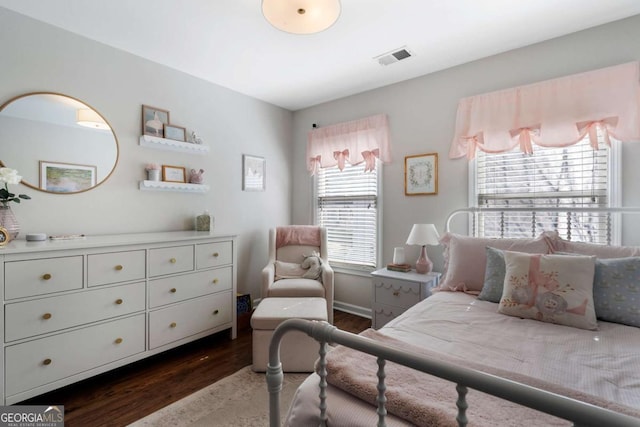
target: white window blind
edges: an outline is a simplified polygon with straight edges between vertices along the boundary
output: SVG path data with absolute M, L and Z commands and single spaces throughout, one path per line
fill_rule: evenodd
M 611 188 L 610 177 L 610 167 L 611 149 L 601 142 L 599 150 L 593 150 L 587 137 L 578 143 L 567 147 L 555 147 L 547 148 L 534 145 L 532 155 L 523 154 L 519 149 L 506 153 L 490 154 L 479 152 L 476 161 L 476 194 L 478 207 L 506 208 L 549 207 L 560 208 L 567 207 L 567 212 L 515 212 L 506 214 L 499 212 L 479 213 L 476 218 L 475 231 L 477 235 L 491 237 L 534 237 L 546 230 L 557 230 L 564 239 L 596 243 L 608 243 L 611 237 L 610 224 L 611 218 L 605 213 L 569 213 L 570 209 L 576 207 L 608 207 Z
M 368 172 L 364 172 L 365 164 L 353 166 L 347 164 L 342 171 L 335 167 L 319 169 L 316 179 L 316 189 L 317 197 L 316 220 L 318 224 L 327 228 L 328 240 L 328 255 L 330 263 L 347 267 L 368 267 L 375 268 L 377 264 L 378 196 L 378 168 Z

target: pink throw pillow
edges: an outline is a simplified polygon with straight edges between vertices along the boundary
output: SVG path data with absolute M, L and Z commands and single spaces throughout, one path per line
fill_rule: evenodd
M 497 249 L 532 253 L 547 254 L 550 250 L 548 241 L 556 236 L 552 233 L 545 233 L 534 239 L 507 239 L 471 237 L 459 235 L 452 233 L 444 233 L 439 242 L 444 245 L 444 258 L 445 262 L 443 278 L 438 290 L 453 291 L 462 291 L 477 294 L 481 291 L 484 283 L 486 264 L 486 247 L 492 247 Z
M 586 256 L 529 254 L 504 251 L 506 272 L 502 297 L 500 301 L 498 311 L 503 314 L 591 330 L 597 329 L 597 323 L 593 297 L 593 284 L 595 268 L 595 256 Z

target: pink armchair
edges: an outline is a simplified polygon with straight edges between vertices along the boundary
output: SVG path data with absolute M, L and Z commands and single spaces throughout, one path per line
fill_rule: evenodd
M 320 297 L 326 299 L 328 319 L 329 323 L 333 323 L 334 279 L 334 273 L 328 262 L 327 251 L 327 231 L 324 227 L 310 226 L 288 226 L 269 229 L 269 261 L 262 271 L 262 298 L 273 297 Z M 308 270 L 301 267 L 306 266 L 305 259 L 314 254 L 319 254 L 320 263 L 318 277 L 314 279 L 315 263 Z M 312 261 L 317 262 L 317 257 Z

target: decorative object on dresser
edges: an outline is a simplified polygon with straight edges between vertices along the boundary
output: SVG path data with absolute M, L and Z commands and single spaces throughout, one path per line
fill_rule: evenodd
M 21 194 L 17 195 L 8 191 L 8 184 L 20 184 L 22 177 L 19 175 L 17 170 L 4 167 L 0 168 L 0 169 L 0 184 L 4 184 L 3 188 L 0 188 L 0 225 L 8 234 L 11 240 L 17 238 L 20 228 L 19 224 L 9 204 L 11 202 L 20 203 L 22 199 L 29 200 L 31 197 L 25 194 Z M 3 244 L 8 243 L 9 239 L 4 239 Z
M 0 364 L 5 382 L 0 389 L 0 404 L 12 404 L 152 355 L 220 331 L 229 330 L 232 339 L 236 338 L 236 269 L 237 247 L 235 236 L 214 236 L 193 231 L 180 231 L 121 235 L 91 236 L 80 239 L 49 240 L 35 245 L 25 241 L 17 241 L 2 250 L 0 258 L 5 275 L 0 275 L 0 285 L 4 291 L 1 317 L 6 320 L 0 331 L 4 350 L 0 352 Z
M 434 224 L 414 224 L 408 238 L 406 243 L 410 245 L 421 245 L 421 250 L 420 255 L 416 263 L 416 270 L 418 273 L 425 274 L 431 272 L 433 265 L 427 256 L 426 245 L 439 245 L 439 236 Z
M 9 243 L 9 242 L 11 239 L 11 237 L 8 231 L 4 228 L 0 226 L 0 246 L 4 246 Z
M 372 279 L 372 328 L 377 329 L 383 326 L 389 321 L 401 314 L 412 306 L 430 296 L 432 289 L 438 286 L 440 278 L 440 273 L 435 273 L 421 274 L 413 272 L 401 272 L 393 271 L 388 268 L 384 268 L 371 273 Z
M 431 153 L 409 156 L 405 156 L 405 195 L 437 195 L 438 191 L 438 153 Z
M 203 214 L 196 216 L 196 223 L 195 227 L 196 231 L 213 231 L 212 226 L 213 218 L 206 209 Z
M 169 119 L 170 115 L 169 111 L 145 105 L 142 105 L 142 131 L 143 135 L 149 135 L 157 137 L 164 138 L 164 125 L 170 123 Z

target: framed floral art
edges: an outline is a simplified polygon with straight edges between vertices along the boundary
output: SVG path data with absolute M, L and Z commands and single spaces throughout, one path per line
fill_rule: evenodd
M 405 195 L 437 195 L 438 191 L 438 153 L 424 154 L 405 156 Z

